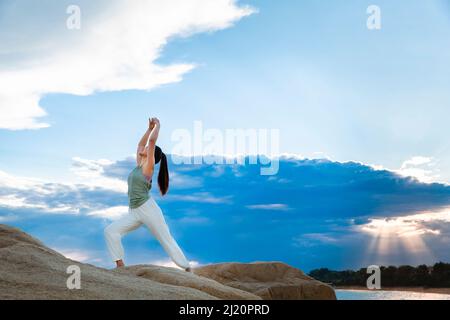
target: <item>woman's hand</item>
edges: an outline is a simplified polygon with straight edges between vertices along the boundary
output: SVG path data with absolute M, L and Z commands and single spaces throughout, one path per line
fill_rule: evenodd
M 152 128 L 151 129 L 148 140 L 148 145 L 146 149 L 147 153 L 147 155 L 145 163 L 143 166 L 143 171 L 144 175 L 149 176 L 153 175 L 153 173 L 155 162 L 154 156 L 155 150 L 156 142 L 158 138 L 160 129 L 160 122 L 158 118 L 151 118 L 149 122 L 149 128 Z
M 155 128 L 156 127 L 160 128 L 160 122 L 158 118 L 153 118 L 153 123 Z
M 139 142 L 136 155 L 136 160 L 138 165 L 140 165 L 142 158 L 142 154 L 144 153 L 145 147 L 147 144 L 151 133 L 155 125 L 153 119 L 155 118 L 149 118 L 148 127 L 148 128 L 143 136 Z
M 149 118 L 149 131 L 151 131 L 154 127 L 155 126 L 154 119 L 156 118 Z
M 156 125 L 157 126 L 160 127 L 160 123 L 158 118 L 154 117 L 155 118 L 149 118 L 149 127 L 150 131 L 154 129 Z
M 152 143 L 156 143 L 156 139 L 157 140 L 160 128 L 160 122 L 158 118 L 152 118 L 150 119 L 150 123 L 151 131 L 149 137 L 149 142 Z

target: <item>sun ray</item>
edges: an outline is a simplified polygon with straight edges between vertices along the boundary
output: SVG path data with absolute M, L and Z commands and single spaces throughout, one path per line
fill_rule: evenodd
M 439 222 L 450 223 L 450 207 L 443 210 L 435 212 L 424 212 L 416 214 L 404 216 L 387 218 L 376 218 L 372 219 L 366 224 L 358 227 L 359 231 L 369 235 L 370 239 L 368 244 L 365 261 L 371 264 L 389 264 L 389 261 L 394 261 L 393 257 L 405 254 L 408 256 L 408 260 L 415 263 L 423 263 L 426 261 L 434 261 L 434 255 L 428 246 L 425 240 L 425 236 L 440 236 L 440 231 L 431 227 L 431 223 Z

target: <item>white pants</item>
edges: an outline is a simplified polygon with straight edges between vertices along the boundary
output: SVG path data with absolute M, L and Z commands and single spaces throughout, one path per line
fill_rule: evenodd
M 154 200 L 151 197 L 147 202 L 138 208 L 129 210 L 129 214 L 108 226 L 105 230 L 105 237 L 109 252 L 114 261 L 123 260 L 124 258 L 124 250 L 120 239 L 125 235 L 135 230 L 144 224 L 157 239 L 168 254 L 175 264 L 184 269 L 188 268 L 190 266 L 188 261 L 180 248 L 172 236 L 170 232 L 161 210 Z

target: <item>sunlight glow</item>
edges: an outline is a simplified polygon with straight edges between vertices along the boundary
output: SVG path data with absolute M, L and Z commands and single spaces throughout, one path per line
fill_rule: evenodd
M 386 256 L 392 254 L 396 254 L 402 251 L 409 254 L 418 255 L 422 257 L 431 257 L 432 253 L 424 240 L 425 236 L 439 236 L 441 231 L 436 228 L 440 223 L 450 223 L 450 207 L 443 210 L 436 212 L 425 212 L 407 216 L 388 218 L 381 218 L 371 219 L 369 223 L 358 227 L 359 231 L 368 234 L 372 236 L 371 241 L 369 244 L 367 254 L 375 257 Z

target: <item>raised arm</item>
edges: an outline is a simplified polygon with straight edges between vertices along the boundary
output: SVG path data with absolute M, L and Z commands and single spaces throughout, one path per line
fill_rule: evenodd
M 140 140 L 137 148 L 137 152 L 136 157 L 137 165 L 140 165 L 141 159 L 142 158 L 140 154 L 144 152 L 146 146 L 152 129 L 153 129 L 154 123 L 153 125 L 152 119 L 149 119 L 149 125 L 147 130 Z
M 157 118 L 153 118 L 152 120 L 151 118 L 151 128 L 152 128 L 150 133 L 148 139 L 147 158 L 144 165 L 142 169 L 143 170 L 143 174 L 147 176 L 152 176 L 154 171 L 155 159 L 155 148 L 157 140 L 159 135 L 160 127 L 160 123 L 158 119 Z

